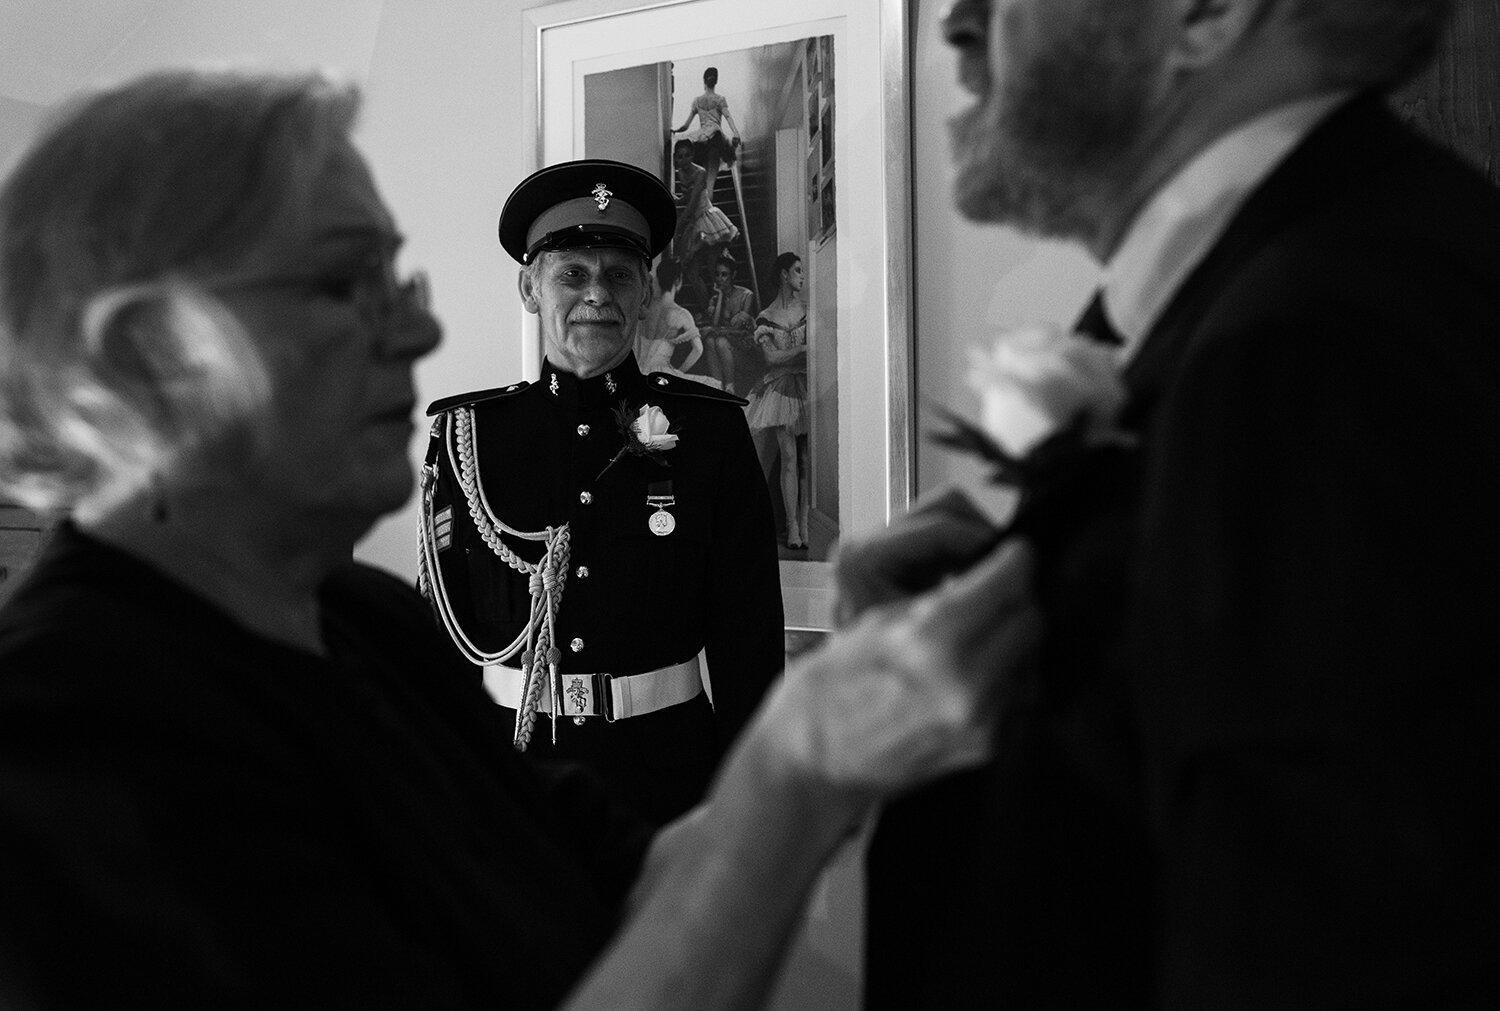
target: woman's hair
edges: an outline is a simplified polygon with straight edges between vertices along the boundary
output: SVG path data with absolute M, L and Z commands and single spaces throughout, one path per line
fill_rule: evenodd
M 733 255 L 726 249 L 718 255 L 715 261 L 715 270 L 721 266 L 727 267 L 732 278 L 737 274 L 737 262 Z
M 664 256 L 658 264 L 655 271 L 655 276 L 662 292 L 670 292 L 681 276 L 681 269 L 678 263 L 670 257 Z
M 75 100 L 61 110 L 0 188 L 0 492 L 37 509 L 67 508 L 96 513 L 166 472 L 189 471 L 188 479 L 201 480 L 253 464 L 256 441 L 252 420 L 270 397 L 258 350 L 212 291 L 214 284 L 284 270 L 285 238 L 293 233 L 330 155 L 347 141 L 359 105 L 357 91 L 317 74 L 282 76 L 231 71 L 158 72 Z
M 703 77 L 704 83 L 711 87 L 717 85 L 718 75 L 717 67 L 708 67 L 704 72 Z
M 801 261 L 801 257 L 795 253 L 789 251 L 779 254 L 773 264 L 773 275 L 779 282 L 782 275 L 789 270 L 797 263 Z
M 675 156 L 678 151 L 683 149 L 687 149 L 691 155 L 693 151 L 693 141 L 683 138 L 676 141 L 673 146 L 673 155 Z

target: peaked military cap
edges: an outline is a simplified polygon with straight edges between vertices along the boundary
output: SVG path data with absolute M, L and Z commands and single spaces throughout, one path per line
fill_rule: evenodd
M 567 248 L 609 246 L 634 249 L 650 260 L 667 245 L 676 227 L 676 207 L 671 193 L 655 175 L 632 165 L 606 159 L 586 159 L 550 165 L 530 175 L 512 191 L 501 213 L 498 230 L 501 245 L 516 260 L 525 265 L 540 251 Z

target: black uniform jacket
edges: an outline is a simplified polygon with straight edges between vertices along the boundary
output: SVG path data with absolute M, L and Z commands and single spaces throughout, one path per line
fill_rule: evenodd
M 552 1008 L 558 1004 L 608 938 L 647 841 L 645 824 L 614 805 L 586 770 L 537 770 L 510 748 L 494 706 L 432 625 L 427 606 L 407 584 L 371 568 L 349 564 L 322 587 L 324 657 L 266 640 L 153 569 L 64 525 L 0 616 L 0 1006 L 8 1008 Z
M 1489 1007 L 1500 1005 L 1494 965 L 1500 942 L 1500 788 L 1500 581 L 1500 193 L 1464 165 L 1398 125 L 1375 97 L 1338 109 L 1265 180 L 1173 299 L 1129 366 L 1126 422 L 1141 436 L 1136 460 L 1098 457 L 1073 496 L 1017 517 L 1037 538 L 1041 600 L 1050 625 L 1040 681 L 1021 693 L 991 768 L 935 788 L 889 811 L 872 846 L 868 1002 L 875 1007 L 1171 1008 L 1175 1009 Z
M 430 514 L 451 520 L 451 536 L 440 539 L 429 589 L 444 594 L 460 626 L 481 650 L 493 652 L 511 643 L 524 628 L 532 606 L 527 577 L 503 562 L 479 535 L 457 472 L 448 422 L 456 412 L 472 411 L 479 483 L 495 516 L 516 531 L 538 531 L 568 524 L 570 555 L 556 627 L 562 672 L 631 675 L 682 662 L 705 650 L 712 695 L 620 721 L 558 719 L 554 746 L 550 717 L 540 715 L 526 753 L 541 759 L 581 760 L 593 766 L 619 794 L 659 821 L 670 819 L 700 799 L 721 756 L 782 666 L 784 650 L 779 574 L 769 496 L 738 398 L 678 376 L 640 374 L 633 356 L 607 374 L 580 380 L 545 361 L 540 381 L 445 399 L 431 406 L 436 422 L 426 461 L 433 485 Z M 661 407 L 679 441 L 657 461 L 627 452 L 619 411 L 633 421 L 643 404 Z M 669 535 L 656 535 L 648 523 L 664 497 L 675 524 Z M 541 545 L 505 535 L 504 542 L 529 562 L 541 558 Z

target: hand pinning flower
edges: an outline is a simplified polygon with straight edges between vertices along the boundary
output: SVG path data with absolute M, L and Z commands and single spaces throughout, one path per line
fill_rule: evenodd
M 636 416 L 632 418 L 629 408 L 622 401 L 614 413 L 624 441 L 623 445 L 600 472 L 599 478 L 626 453 L 647 458 L 662 466 L 671 466 L 662 454 L 677 445 L 678 436 L 670 431 L 671 423 L 661 408 L 648 404 L 642 406 Z
M 935 436 L 938 443 L 973 452 L 994 466 L 996 482 L 1018 486 L 1028 482 L 1058 456 L 1091 446 L 1120 441 L 1121 436 L 1112 427 L 1125 395 L 1113 349 L 1050 324 L 1031 326 L 1001 334 L 988 354 L 975 351 L 968 383 L 981 395 L 981 426 L 976 426 L 948 412 L 943 412 L 954 430 Z

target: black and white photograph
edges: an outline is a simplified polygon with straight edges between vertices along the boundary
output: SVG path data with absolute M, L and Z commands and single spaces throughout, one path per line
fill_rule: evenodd
M 908 257 L 907 198 L 889 189 L 908 159 L 886 157 L 884 145 L 904 120 L 904 111 L 881 103 L 895 74 L 880 50 L 854 41 L 880 37 L 879 8 L 780 0 L 754 5 L 698 0 L 614 13 L 587 1 L 537 11 L 537 135 L 543 154 L 624 161 L 655 174 L 673 190 L 678 220 L 671 244 L 654 263 L 653 303 L 637 335 L 636 356 L 643 370 L 686 376 L 741 397 L 772 500 L 789 627 L 829 628 L 831 561 L 841 540 L 908 501 L 911 440 L 909 338 L 902 284 L 889 268 Z M 630 37 L 650 37 L 655 46 L 621 46 Z
M 1479 1011 L 1500 1002 L 1500 0 L 0 0 L 0 1011 L 136 1008 L 592 1011 Z
M 839 535 L 838 483 L 825 480 L 814 497 L 814 477 L 838 473 L 838 336 L 836 249 L 830 194 L 822 191 L 804 207 L 806 155 L 817 157 L 820 176 L 834 174 L 831 100 L 823 100 L 825 60 L 806 61 L 806 54 L 831 51 L 832 37 L 825 36 L 610 71 L 585 76 L 585 157 L 644 160 L 669 183 L 677 199 L 678 222 L 671 246 L 656 266 L 655 304 L 637 334 L 636 357 L 643 371 L 676 372 L 742 397 L 759 456 L 773 488 L 780 554 L 787 559 L 826 561 Z M 809 107 L 820 109 L 810 128 L 804 117 Z

